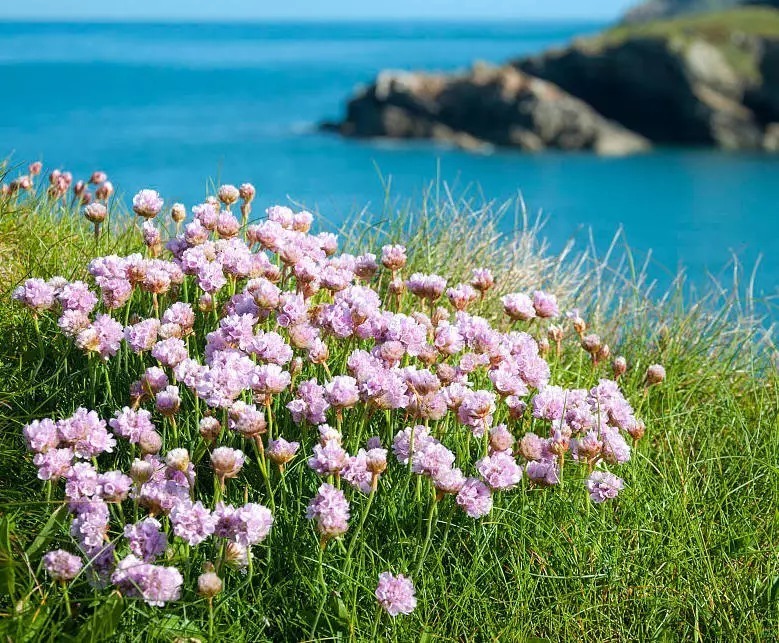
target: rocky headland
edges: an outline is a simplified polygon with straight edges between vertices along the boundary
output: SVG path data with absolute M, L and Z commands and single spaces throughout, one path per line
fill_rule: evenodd
M 546 149 L 587 150 L 602 154 L 628 154 L 643 151 L 653 145 L 715 146 L 727 149 L 779 152 L 779 10 L 763 7 L 745 7 L 728 11 L 617 27 L 594 37 L 579 39 L 564 48 L 494 66 L 478 63 L 468 70 L 447 75 L 393 70 L 381 73 L 349 101 L 343 121 L 323 124 L 323 128 L 347 136 L 365 138 L 430 139 L 477 151 L 495 146 L 531 151 Z

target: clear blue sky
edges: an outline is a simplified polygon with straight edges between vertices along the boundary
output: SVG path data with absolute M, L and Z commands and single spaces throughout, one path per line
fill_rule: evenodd
M 0 0 L 0 19 L 74 20 L 179 20 L 183 19 L 198 20 L 326 19 L 330 18 L 369 19 L 375 18 L 412 19 L 536 19 L 540 18 L 585 19 L 589 18 L 598 20 L 615 18 L 638 0 L 389 0 L 207 0 Z

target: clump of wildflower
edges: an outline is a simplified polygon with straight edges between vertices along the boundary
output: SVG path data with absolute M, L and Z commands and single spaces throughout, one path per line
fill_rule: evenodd
M 377 600 L 381 606 L 390 616 L 394 617 L 400 614 L 411 614 L 417 605 L 417 600 L 415 596 L 415 590 L 411 579 L 401 574 L 395 576 L 389 572 L 384 572 L 379 575 L 379 580 L 375 595 Z

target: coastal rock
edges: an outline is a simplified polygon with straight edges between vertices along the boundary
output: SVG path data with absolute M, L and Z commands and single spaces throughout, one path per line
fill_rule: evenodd
M 766 126 L 775 119 L 763 117 L 745 98 L 751 91 L 766 112 L 774 109 L 773 99 L 767 94 L 754 94 L 755 79 L 736 72 L 717 46 L 697 38 L 683 40 L 667 37 L 645 36 L 615 42 L 583 41 L 564 49 L 516 61 L 517 68 L 529 74 L 546 79 L 589 104 L 598 112 L 657 143 L 670 144 L 714 145 L 728 149 L 762 149 Z
M 323 125 L 324 129 L 334 130 L 344 135 L 363 138 L 384 137 L 406 139 L 418 138 L 438 140 L 467 149 L 485 149 L 491 146 L 509 147 L 532 151 L 548 148 L 567 150 L 590 150 L 603 154 L 628 154 L 645 150 L 648 146 L 646 139 L 603 117 L 585 103 L 551 83 L 531 76 L 511 66 L 497 67 L 478 63 L 469 71 L 453 75 L 389 71 L 381 73 L 373 84 L 362 90 L 348 103 L 346 117 L 343 122 Z

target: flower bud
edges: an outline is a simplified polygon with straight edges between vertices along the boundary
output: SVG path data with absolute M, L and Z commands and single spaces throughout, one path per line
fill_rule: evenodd
M 174 222 L 178 224 L 182 222 L 186 217 L 186 209 L 183 203 L 174 203 L 171 208 L 171 217 Z
M 600 350 L 602 345 L 600 337 L 596 334 L 591 334 L 582 338 L 581 344 L 585 351 L 587 351 L 591 356 L 596 356 Z
M 587 325 L 584 319 L 577 315 L 573 317 L 572 321 L 575 332 L 582 338 L 585 331 L 586 331 Z
M 209 416 L 205 416 L 200 420 L 199 427 L 199 432 L 204 441 L 211 443 L 214 443 L 218 437 L 221 431 L 221 423 L 215 417 Z
M 394 278 L 389 284 L 389 291 L 393 294 L 398 295 L 402 294 L 405 289 L 405 282 L 399 278 Z
M 226 447 L 219 447 L 212 452 L 211 457 L 211 462 L 215 473 L 220 479 L 229 478 L 233 478 L 237 476 L 244 463 L 245 457 L 242 451 Z
M 221 592 L 223 587 L 223 583 L 219 576 L 214 571 L 207 571 L 199 576 L 198 581 L 198 591 L 200 595 L 206 598 L 211 599 Z
M 94 202 L 84 207 L 83 213 L 87 220 L 93 223 L 101 223 L 106 219 L 107 213 L 106 207 L 102 203 Z
M 254 198 L 256 194 L 256 190 L 254 186 L 250 183 L 243 183 L 239 188 L 239 194 L 240 198 L 247 202 L 251 202 Z
M 554 342 L 558 344 L 562 341 L 564 333 L 562 327 L 555 324 L 551 324 L 548 330 L 547 335 L 550 342 Z
M 141 451 L 144 455 L 149 454 L 154 454 L 158 453 L 162 445 L 162 440 L 160 435 L 156 431 L 150 430 L 146 430 L 141 435 L 138 441 Z
M 219 187 L 217 194 L 219 200 L 227 206 L 234 204 L 239 198 L 240 194 L 238 188 L 230 184 L 226 184 Z
M 105 172 L 99 171 L 94 171 L 89 179 L 89 183 L 96 185 L 104 183 L 108 178 Z
M 177 448 L 168 452 L 166 456 L 166 463 L 168 467 L 184 472 L 188 469 L 190 462 L 190 458 L 187 449 L 183 448 Z
M 198 307 L 201 312 L 211 312 L 214 308 L 214 303 L 212 295 L 208 293 L 205 293 L 199 297 L 198 302 Z
M 141 485 L 150 480 L 154 472 L 154 467 L 152 463 L 145 460 L 135 459 L 132 464 L 130 470 L 130 476 L 135 483 Z
M 603 361 L 608 360 L 611 354 L 610 348 L 607 344 L 603 344 L 598 352 L 597 357 L 597 361 Z
M 380 448 L 373 448 L 366 452 L 366 466 L 367 470 L 376 475 L 383 473 L 387 467 L 387 453 L 386 449 Z
M 627 431 L 632 438 L 637 441 L 643 437 L 645 433 L 646 427 L 644 421 L 639 419 L 634 420 L 636 421 L 630 423 L 627 428 Z
M 550 345 L 549 340 L 545 337 L 540 337 L 537 341 L 539 352 L 542 357 L 543 357 L 548 353 L 550 349 Z
M 300 356 L 296 356 L 292 361 L 290 367 L 290 374 L 293 378 L 297 376 L 302 371 L 303 365 L 303 361 Z
M 110 198 L 114 191 L 114 187 L 110 181 L 106 181 L 98 186 L 95 191 L 95 195 L 97 199 L 102 201 L 106 201 Z
M 627 369 L 627 364 L 625 356 L 616 356 L 612 363 L 612 369 L 615 379 L 618 378 L 625 373 Z
M 646 372 L 646 382 L 650 385 L 658 384 L 665 380 L 666 374 L 665 368 L 659 364 L 654 364 L 649 366 Z

